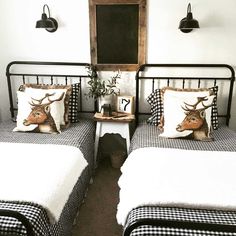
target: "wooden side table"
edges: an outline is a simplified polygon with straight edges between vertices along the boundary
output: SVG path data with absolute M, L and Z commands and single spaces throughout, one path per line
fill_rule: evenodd
M 110 117 L 103 117 L 101 113 L 96 113 L 94 116 L 95 121 L 97 121 L 96 130 L 95 142 L 94 153 L 95 163 L 97 163 L 97 155 L 99 140 L 99 138 L 105 135 L 106 133 L 111 134 L 120 134 L 122 138 L 126 139 L 126 143 L 127 153 L 129 152 L 130 142 L 130 133 L 129 126 L 131 122 L 135 119 L 135 115 L 128 115 L 113 113 L 114 115 Z

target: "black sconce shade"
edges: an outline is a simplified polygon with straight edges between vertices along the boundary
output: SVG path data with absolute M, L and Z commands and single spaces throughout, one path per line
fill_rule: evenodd
M 58 27 L 58 23 L 57 22 L 54 18 L 50 17 L 50 11 L 48 5 L 45 4 L 43 7 L 43 13 L 41 19 L 36 22 L 36 28 L 44 28 L 49 32 L 54 32 L 56 31 Z M 45 12 L 45 7 L 47 7 L 48 11 L 48 13 L 49 17 L 48 18 Z
M 193 16 L 191 10 L 191 5 L 189 2 L 187 10 L 187 16 L 180 21 L 179 28 L 182 32 L 186 33 L 190 32 L 195 28 L 200 28 L 199 25 L 198 21 L 194 19 L 193 20 Z

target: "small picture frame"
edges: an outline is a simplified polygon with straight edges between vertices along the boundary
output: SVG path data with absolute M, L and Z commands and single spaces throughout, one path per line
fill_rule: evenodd
M 129 114 L 133 114 L 134 98 L 133 96 L 117 96 L 117 112 L 125 113 Z

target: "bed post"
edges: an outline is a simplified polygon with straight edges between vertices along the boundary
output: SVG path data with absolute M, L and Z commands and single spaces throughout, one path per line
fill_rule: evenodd
M 139 73 L 142 71 L 144 71 L 144 69 L 146 65 L 147 64 L 144 64 L 140 66 L 136 72 L 135 78 L 136 80 L 136 96 L 135 100 L 136 98 L 135 103 L 135 127 L 137 127 L 137 125 L 139 122 Z
M 235 78 L 235 72 L 233 68 L 231 66 L 227 65 L 226 66 L 231 72 L 231 78 L 230 83 L 229 96 L 227 108 L 227 114 L 226 121 L 226 125 L 229 126 L 229 122 L 231 115 L 231 106 L 233 93 L 233 89 Z
M 8 91 L 9 97 L 10 109 L 11 117 L 13 120 L 14 116 L 14 107 L 13 103 L 12 90 L 11 85 L 10 72 L 10 68 L 13 63 L 14 65 L 14 62 L 12 62 L 8 64 L 6 69 L 6 73 L 8 86 Z

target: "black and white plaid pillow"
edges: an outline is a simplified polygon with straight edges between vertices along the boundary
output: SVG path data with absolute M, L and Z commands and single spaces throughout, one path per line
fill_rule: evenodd
M 69 120 L 71 123 L 75 123 L 79 122 L 78 114 L 79 106 L 79 95 L 80 87 L 80 83 L 76 83 L 71 85 L 72 87 L 72 91 L 70 96 L 69 105 L 69 115 L 68 113 Z
M 211 114 L 211 122 L 213 130 L 217 130 L 218 128 L 218 115 L 217 102 L 218 86 L 215 86 L 211 88 L 211 89 L 215 95 L 215 98 L 213 100 L 213 104 Z
M 158 126 L 160 123 L 163 112 L 163 103 L 161 93 L 161 89 L 157 89 L 149 95 L 147 99 L 147 101 L 150 105 L 151 107 L 150 112 L 151 110 L 151 117 L 148 118 L 147 123 L 153 125 Z M 213 103 L 211 115 L 211 121 L 213 130 L 217 130 L 218 128 L 218 115 L 217 102 L 218 86 L 215 86 L 209 89 L 216 95 L 213 101 Z
M 151 106 L 151 117 L 148 118 L 147 123 L 149 124 L 158 126 L 160 123 L 161 117 L 163 113 L 163 104 L 161 96 L 161 90 L 159 89 L 157 89 L 149 95 L 147 99 L 147 101 Z

